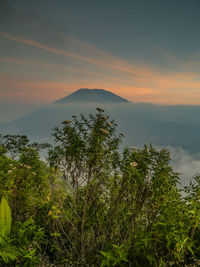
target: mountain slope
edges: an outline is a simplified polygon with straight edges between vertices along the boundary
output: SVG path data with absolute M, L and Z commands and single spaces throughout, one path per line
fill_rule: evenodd
M 109 91 L 102 89 L 94 89 L 82 88 L 65 97 L 53 102 L 53 104 L 61 104 L 73 102 L 92 103 L 90 102 L 97 103 L 128 103 L 129 101 Z

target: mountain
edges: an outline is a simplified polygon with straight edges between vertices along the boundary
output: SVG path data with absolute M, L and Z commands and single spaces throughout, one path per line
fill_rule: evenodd
M 62 104 L 75 102 L 88 103 L 113 103 L 128 103 L 129 101 L 109 91 L 102 89 L 94 89 L 82 88 L 65 97 L 53 102 L 53 104 Z

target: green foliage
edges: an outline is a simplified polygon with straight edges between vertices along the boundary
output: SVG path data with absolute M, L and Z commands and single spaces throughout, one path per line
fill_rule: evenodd
M 14 235 L 14 237 L 12 243 L 19 248 L 19 252 L 18 261 L 21 262 L 21 265 L 26 266 L 34 266 L 40 262 L 37 253 L 39 253 L 41 249 L 41 245 L 43 244 L 44 240 L 44 233 L 43 229 L 38 227 L 35 223 L 31 216 L 28 220 L 23 223 L 16 221 L 13 227 Z
M 0 134 L 0 146 L 5 149 L 5 150 L 12 159 L 16 158 L 24 149 L 29 148 L 33 148 L 38 151 L 42 149 L 50 148 L 51 147 L 50 144 L 46 143 L 39 144 L 38 142 L 30 143 L 30 141 L 28 137 L 24 135 L 4 135 L 4 136 Z
M 78 190 L 79 186 L 83 184 L 88 183 L 96 176 L 109 175 L 114 170 L 113 166 L 117 167 L 117 160 L 119 156 L 117 149 L 121 140 L 121 135 L 116 133 L 116 125 L 113 120 L 109 120 L 109 116 L 104 115 L 104 110 L 100 108 L 97 108 L 98 113 L 94 115 L 92 113 L 87 117 L 81 114 L 79 120 L 74 115 L 72 121 L 67 120 L 62 123 L 63 127 L 62 128 L 56 127 L 53 134 L 55 141 L 58 145 L 49 151 L 49 161 L 51 165 L 59 167 L 62 171 L 64 180 L 71 184 L 74 189 Z
M 44 232 L 36 226 L 32 218 L 31 218 L 23 223 L 16 221 L 13 226 L 13 232 L 11 237 L 4 238 L 0 238 L 0 257 L 3 261 L 2 266 L 10 266 L 10 263 L 14 261 L 18 264 L 22 266 L 34 266 L 39 263 L 39 259 L 36 254 L 37 250 L 41 248 L 40 247 L 43 241 Z M 2 262 L 0 259 L 0 264 Z
M 127 147 L 120 154 L 119 149 L 122 135 L 117 132 L 117 124 L 107 116 L 101 108 L 97 108 L 97 113 L 88 116 L 80 115 L 80 118 L 73 116 L 71 121 L 64 121 L 61 127 L 54 128 L 55 147 L 49 147 L 48 156 L 48 162 L 41 161 L 38 151 L 38 145 L 30 145 L 28 138 L 24 136 L 7 136 L 1 137 L 0 156 L 0 196 L 8 200 L 12 213 L 13 220 L 12 231 L 0 237 L 0 266 L 133 266 L 137 267 L 152 266 L 166 267 L 171 266 L 200 266 L 200 176 L 196 175 L 193 182 L 181 192 L 178 188 L 179 176 L 170 166 L 170 155 L 166 149 L 156 149 L 151 144 L 140 149 Z
M 0 237 L 0 262 L 1 266 L 5 266 L 8 263 L 16 260 L 19 256 L 19 252 L 17 248 L 17 247 L 14 246 L 10 244 L 10 240 L 6 239 L 5 239 L 2 237 Z
M 121 246 L 113 245 L 113 250 L 106 252 L 100 251 L 100 252 L 104 257 L 104 258 L 101 264 L 101 267 L 108 266 L 119 266 L 123 264 L 128 263 L 127 256 L 127 254 L 122 244 Z
M 2 197 L 0 204 L 0 234 L 2 237 L 6 237 L 10 234 L 11 230 L 12 219 L 11 212 L 9 205 L 5 197 Z

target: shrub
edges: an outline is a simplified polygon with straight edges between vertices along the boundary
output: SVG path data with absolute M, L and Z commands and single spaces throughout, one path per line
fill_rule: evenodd
M 197 174 L 194 181 L 182 192 L 178 188 L 179 176 L 170 166 L 170 153 L 165 149 L 156 149 L 151 144 L 140 149 L 126 147 L 123 151 L 119 152 L 122 135 L 118 133 L 116 123 L 107 116 L 101 108 L 97 108 L 97 113 L 88 116 L 80 115 L 80 118 L 73 116 L 71 121 L 67 120 L 63 122 L 61 126 L 54 129 L 55 146 L 49 148 L 48 159 L 48 164 L 40 159 L 38 151 L 27 143 L 18 149 L 16 158 L 12 157 L 11 152 L 16 150 L 19 144 L 0 147 L 0 197 L 4 196 L 8 201 L 12 211 L 13 223 L 10 235 L 0 237 L 0 265 L 5 266 L 15 265 L 22 266 L 33 266 L 38 265 L 53 266 L 161 266 L 200 266 L 200 247 L 199 243 L 200 233 L 200 179 Z

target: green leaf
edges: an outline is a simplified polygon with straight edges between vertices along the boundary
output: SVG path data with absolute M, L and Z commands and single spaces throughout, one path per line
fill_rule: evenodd
M 11 230 L 12 218 L 11 214 L 11 210 L 7 201 L 5 198 L 6 197 L 2 197 L 0 204 L 0 232 L 1 236 L 6 237 L 10 234 Z

